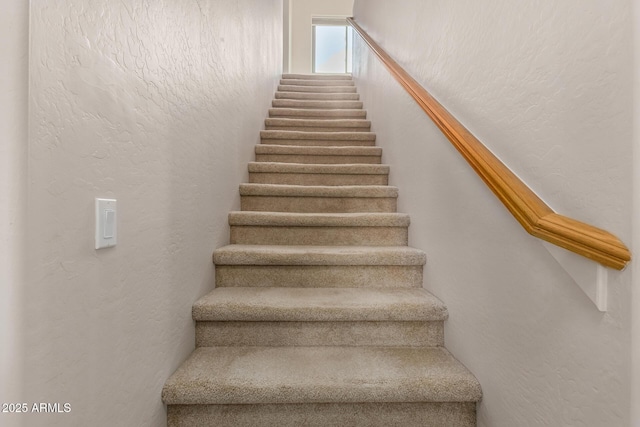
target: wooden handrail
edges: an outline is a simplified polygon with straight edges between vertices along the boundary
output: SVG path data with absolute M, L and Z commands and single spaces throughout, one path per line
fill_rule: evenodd
M 527 232 L 534 236 L 615 269 L 622 270 L 631 259 L 630 252 L 623 242 L 611 233 L 590 225 L 556 213 L 547 205 L 524 183 L 414 79 L 361 28 L 352 18 L 347 18 L 349 23 L 368 45 L 394 77 L 406 90 L 427 114 L 498 198 L 519 222 Z

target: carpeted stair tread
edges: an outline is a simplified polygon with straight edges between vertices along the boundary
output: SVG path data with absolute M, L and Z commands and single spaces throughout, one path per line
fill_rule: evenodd
M 352 80 L 352 74 L 304 74 L 286 73 L 282 75 L 282 79 L 289 80 Z
M 280 79 L 280 85 L 301 86 L 329 86 L 340 87 L 338 86 L 354 87 L 355 85 L 354 80 L 330 80 L 308 79 Z
M 218 288 L 198 300 L 193 307 L 193 319 L 197 321 L 284 321 L 313 322 L 322 321 L 326 322 L 351 321 L 434 321 L 447 319 L 448 315 L 447 310 L 443 303 L 424 289 L 377 289 L 355 288 L 266 288 L 237 287 L 233 288 Z
M 289 118 L 301 118 L 324 119 L 347 119 L 345 118 L 354 119 L 365 119 L 367 114 L 366 110 L 358 109 L 331 109 L 323 110 L 317 109 L 275 108 L 269 109 L 269 116 L 272 118 L 284 117 Z
M 249 162 L 248 167 L 249 172 L 262 173 L 284 173 L 307 174 L 350 174 L 385 175 L 390 173 L 390 166 L 381 164 L 306 164 L 290 163 L 268 162 Z
M 370 120 L 360 119 L 318 119 L 296 118 L 268 118 L 264 120 L 267 127 L 272 126 L 297 128 L 298 127 L 332 128 L 341 128 L 368 129 L 372 126 Z
M 372 185 L 388 185 L 389 171 L 389 166 L 372 163 L 327 163 L 321 164 L 315 163 L 289 163 L 262 161 L 248 163 L 249 183 L 318 186 Z
M 259 133 L 262 139 L 302 140 L 316 140 L 355 141 L 376 141 L 376 134 L 371 132 L 307 132 L 299 131 L 277 130 L 263 130 Z
M 328 245 L 345 246 L 407 246 L 408 239 L 409 215 L 390 213 L 304 213 L 257 211 L 244 211 L 229 213 L 230 237 L 230 243 L 237 244 L 298 245 L 305 245 L 324 246 Z
M 283 92 L 294 92 L 317 93 L 357 93 L 355 86 L 321 86 L 299 85 L 279 85 L 277 88 L 278 91 Z
M 334 156 L 382 156 L 382 149 L 379 147 L 362 147 L 358 146 L 334 147 L 308 146 L 301 146 L 266 144 L 258 144 L 255 148 L 255 154 L 275 154 L 298 155 Z
M 410 348 L 406 347 L 199 347 L 165 384 L 162 394 L 163 402 L 170 405 L 219 404 L 370 402 L 474 402 L 481 399 L 482 392 L 476 378 L 443 347 Z
M 240 185 L 239 190 L 241 196 L 269 196 L 292 197 L 321 197 L 344 198 L 354 197 L 357 198 L 385 198 L 398 196 L 398 188 L 391 186 L 304 186 L 290 185 L 268 184 L 245 184 Z
M 315 93 L 293 92 L 279 92 L 279 91 L 275 93 L 275 99 L 307 100 L 320 100 L 329 101 L 334 100 L 355 101 L 359 101 L 360 98 L 358 93 Z
M 240 184 L 241 211 L 295 212 L 308 213 L 344 213 L 367 212 L 397 212 L 398 188 L 385 185 L 318 185 L 264 184 Z
M 305 100 L 283 99 L 274 99 L 272 102 L 272 106 L 276 108 L 289 108 L 312 109 L 330 110 L 331 109 L 363 109 L 363 101 L 343 100 Z
M 213 254 L 213 262 L 217 265 L 251 265 L 288 266 L 292 265 L 355 266 L 369 266 L 374 265 L 381 266 L 420 266 L 426 264 L 426 254 L 420 250 L 405 246 L 315 246 L 263 245 L 228 245 L 215 250 Z
M 277 212 L 266 212 L 234 211 L 229 214 L 229 226 L 235 226 L 239 225 L 250 226 L 314 227 L 407 227 L 411 224 L 409 215 L 400 213 L 301 213 Z
M 258 144 L 255 150 L 255 162 L 262 162 L 296 163 L 301 164 L 382 164 L 382 151 L 377 147 L 366 145 L 353 146 L 349 145 L 291 145 L 269 144 Z
M 262 144 L 255 151 L 255 162 L 262 162 L 290 163 L 305 164 L 382 164 L 381 154 L 376 154 L 374 150 L 357 152 L 356 148 L 372 148 L 372 146 L 316 145 L 311 146 L 299 145 Z M 320 150 L 323 148 L 344 148 L 344 150 Z

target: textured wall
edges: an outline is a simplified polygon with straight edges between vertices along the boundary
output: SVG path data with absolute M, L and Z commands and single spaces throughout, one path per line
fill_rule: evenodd
M 632 346 L 631 361 L 632 365 L 631 416 L 631 426 L 640 425 L 640 268 L 637 262 L 632 265 L 633 271 L 633 277 L 632 286 L 633 290 L 632 309 L 633 320 L 631 340 Z M 640 246 L 640 166 L 640 119 L 640 56 L 636 53 L 634 57 L 634 143 L 633 164 L 634 178 L 633 197 L 634 201 L 633 212 L 633 242 L 634 254 Z M 634 52 L 638 52 L 640 48 L 640 2 L 633 2 Z
M 109 0 L 35 0 L 31 2 L 31 42 L 28 251 L 29 285 L 26 290 L 23 331 L 27 353 L 23 374 L 27 402 L 70 402 L 72 413 L 64 415 L 34 415 L 27 418 L 29 426 L 161 426 L 166 420 L 159 394 L 164 382 L 194 347 L 194 332 L 190 305 L 213 286 L 212 250 L 228 242 L 227 211 L 239 208 L 238 183 L 247 177 L 246 162 L 251 159 L 282 64 L 282 0 L 130 0 L 117 2 Z M 119 213 L 118 245 L 111 249 L 94 251 L 94 197 L 117 197 Z
M 5 0 L 0 15 L 0 403 L 21 401 L 21 388 L 20 367 L 22 358 L 20 330 L 16 327 L 20 323 L 23 280 L 22 257 L 23 252 L 24 218 L 26 207 L 27 135 L 27 101 L 28 83 L 27 79 L 28 61 L 28 3 L 22 0 Z M 8 427 L 18 424 L 19 419 L 0 414 L 0 425 Z
M 290 73 L 311 73 L 312 69 L 312 16 L 351 16 L 353 8 L 353 0 L 290 0 L 291 34 L 291 52 Z
M 391 182 L 400 187 L 399 209 L 412 215 L 410 244 L 427 251 L 429 261 L 425 273 L 425 286 L 445 301 L 451 314 L 446 329 L 446 346 L 478 376 L 486 395 L 479 408 L 479 425 L 490 427 L 534 426 L 629 426 L 630 318 L 631 271 L 610 274 L 609 312 L 600 313 L 537 240 L 526 234 L 423 113 L 362 44 L 358 42 L 354 73 L 384 154 L 383 161 L 392 165 Z M 557 211 L 610 230 L 631 244 L 632 65 L 631 2 L 533 1 L 494 0 L 487 2 L 428 0 L 355 0 L 355 19 L 428 89 Z

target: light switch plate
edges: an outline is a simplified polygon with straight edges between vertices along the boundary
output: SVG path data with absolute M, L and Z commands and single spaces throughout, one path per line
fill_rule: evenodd
M 115 246 L 117 242 L 117 218 L 116 199 L 103 199 L 95 198 L 95 216 L 96 220 L 95 225 L 95 249 L 100 249 Z

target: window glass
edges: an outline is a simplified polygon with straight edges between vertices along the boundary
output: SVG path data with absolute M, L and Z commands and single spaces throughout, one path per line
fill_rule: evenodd
M 347 40 L 347 26 L 314 25 L 314 73 L 346 73 L 348 67 L 347 63 L 349 58 L 350 63 L 350 44 Z
M 346 72 L 348 73 L 352 73 L 352 65 L 353 53 L 352 55 L 353 47 L 353 29 L 350 25 L 347 28 L 347 38 L 346 61 Z

